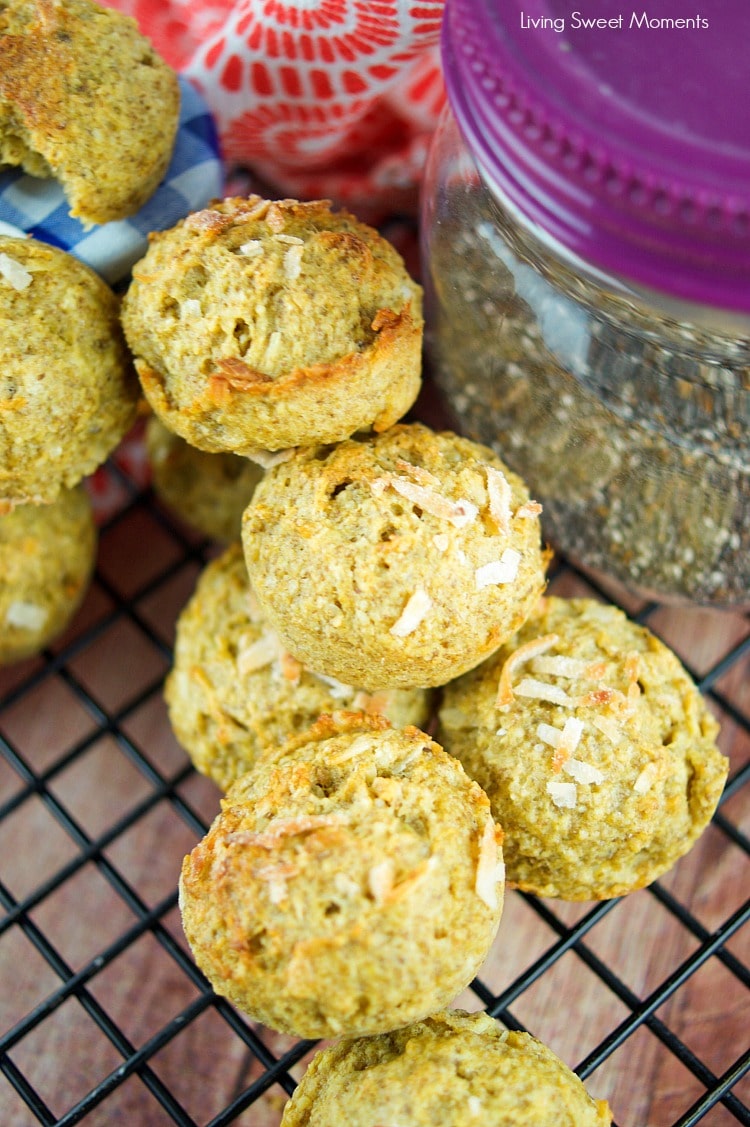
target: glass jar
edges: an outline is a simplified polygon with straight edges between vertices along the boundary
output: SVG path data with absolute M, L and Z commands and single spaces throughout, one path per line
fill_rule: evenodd
M 719 28 L 666 26 L 629 26 L 619 4 L 599 0 L 595 15 L 608 26 L 572 27 L 584 17 L 559 1 L 447 0 L 443 29 L 443 63 L 449 102 L 433 141 L 425 176 L 421 227 L 429 356 L 457 429 L 492 446 L 523 477 L 542 506 L 547 538 L 579 565 L 607 574 L 645 596 L 726 606 L 750 603 L 750 466 L 747 431 L 750 414 L 750 131 L 747 116 L 728 112 L 739 100 L 740 66 L 728 78 L 729 40 L 750 27 L 750 8 L 728 0 Z M 699 52 L 704 103 L 686 102 Z M 676 37 L 690 34 L 689 49 L 678 60 Z M 672 63 L 666 80 L 662 68 L 668 54 Z

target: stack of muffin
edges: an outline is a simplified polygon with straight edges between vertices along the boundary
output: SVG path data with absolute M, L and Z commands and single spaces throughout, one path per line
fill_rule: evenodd
M 119 303 L 114 293 L 94 272 L 60 248 L 2 230 L 0 240 L 0 663 L 17 661 L 40 651 L 66 626 L 84 596 L 96 557 L 96 533 L 90 503 L 80 482 L 107 458 L 134 421 L 139 390 L 119 321 Z M 66 194 L 72 215 L 91 225 L 131 216 L 151 196 L 167 168 L 177 132 L 180 96 L 176 75 L 155 53 L 132 20 L 87 0 L 61 0 L 53 5 L 9 0 L 0 6 L 0 165 L 19 166 L 36 177 L 56 177 Z
M 542 597 L 548 556 L 541 545 L 540 507 L 493 450 L 457 436 L 402 422 L 421 386 L 422 296 L 394 249 L 373 230 L 324 204 L 249 198 L 218 202 L 154 238 L 124 298 L 122 320 L 144 392 L 163 428 L 200 451 L 255 460 L 264 469 L 242 518 L 241 537 L 206 568 L 180 620 L 166 696 L 175 733 L 198 767 L 227 791 L 210 832 L 185 860 L 179 885 L 183 924 L 196 959 L 217 991 L 267 1026 L 303 1037 L 344 1037 L 344 1042 L 317 1059 L 284 1116 L 288 1124 L 352 1122 L 366 1100 L 366 1122 L 468 1122 L 510 1114 L 507 1103 L 539 1110 L 535 1123 L 607 1123 L 611 1116 L 558 1060 L 532 1039 L 501 1032 L 489 1019 L 444 1011 L 482 965 L 499 926 L 506 861 L 510 883 L 541 895 L 583 899 L 620 895 L 653 881 L 687 850 L 712 816 L 728 769 L 715 744 L 717 726 L 673 653 L 616 609 L 596 602 Z M 432 1080 L 415 1087 L 412 1066 L 425 1067 Z M 422 730 L 435 720 L 440 744 Z
M 97 275 L 58 247 L 0 234 L 0 663 L 37 653 L 64 628 L 82 599 L 94 564 L 97 536 L 83 480 L 107 458 L 134 421 L 141 388 L 154 412 L 147 437 L 157 490 L 180 514 L 229 547 L 206 568 L 180 620 L 166 695 L 173 729 L 197 767 L 227 792 L 216 820 L 182 866 L 180 900 L 187 939 L 213 986 L 255 1019 L 298 1036 L 340 1039 L 316 1058 L 283 1117 L 291 1124 L 535 1122 L 594 1126 L 612 1121 L 606 1102 L 593 1100 L 566 1066 L 530 1036 L 503 1031 L 490 1017 L 446 1010 L 483 965 L 500 924 L 506 879 L 531 893 L 577 899 L 619 896 L 654 880 L 688 849 L 713 814 L 726 774 L 715 723 L 673 653 L 616 609 L 597 602 L 543 598 L 548 555 L 541 544 L 540 507 L 493 449 L 401 420 L 415 403 L 421 382 L 422 294 L 393 247 L 375 231 L 327 203 L 253 198 L 220 201 L 153 238 L 122 302 Z M 174 145 L 179 105 L 177 79 L 127 19 L 88 0 L 0 4 L 0 162 L 59 179 L 75 217 L 98 224 L 136 212 L 158 185 Z
M 135 419 L 138 386 L 119 323 L 117 298 L 91 270 L 58 248 L 20 237 L 0 236 L 0 497 L 0 663 L 16 661 L 38 652 L 64 628 L 82 600 L 94 565 L 97 539 L 89 498 L 81 483 L 112 451 Z

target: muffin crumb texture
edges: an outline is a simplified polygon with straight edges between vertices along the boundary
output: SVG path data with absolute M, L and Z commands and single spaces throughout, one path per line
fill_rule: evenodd
M 441 1011 L 420 1022 L 382 1036 L 343 1040 L 316 1055 L 284 1111 L 281 1127 L 372 1127 L 376 1125 L 407 1124 L 411 1127 L 475 1127 L 476 1123 L 504 1127 L 607 1127 L 613 1120 L 606 1101 L 590 1098 L 582 1082 L 551 1050 L 528 1034 L 507 1031 L 487 1014 Z
M 250 585 L 240 544 L 236 542 L 206 566 L 198 581 L 195 592 L 178 617 L 173 668 L 166 681 L 165 694 L 173 730 L 198 770 L 210 776 L 224 790 L 254 765 L 263 752 L 279 746 L 313 726 L 321 714 L 345 710 L 385 716 L 395 727 L 426 725 L 431 713 L 432 695 L 424 690 L 385 690 L 369 693 L 313 672 L 286 651 L 263 614 Z
M 56 502 L 43 506 L 23 505 L 0 517 L 0 665 L 16 662 L 38 653 L 66 628 L 85 595 L 94 566 L 97 546 L 97 536 L 90 501 L 82 485 L 72 490 L 62 492 Z
M 229 453 L 208 453 L 198 449 L 168 430 L 156 417 L 152 416 L 146 425 L 146 443 L 154 491 L 162 502 L 185 523 L 208 538 L 228 544 L 240 538 L 242 515 L 252 497 L 255 487 L 262 476 L 262 468 L 251 460 Z
M 20 166 L 32 176 L 57 179 L 66 195 L 71 215 L 88 224 L 102 224 L 134 214 L 152 196 L 169 165 L 178 126 L 180 98 L 177 76 L 156 53 L 130 17 L 87 0 L 4 0 L 0 7 L 0 165 Z
M 667 871 L 695 842 L 714 814 L 727 776 L 728 762 L 715 745 L 719 726 L 676 655 L 647 629 L 630 621 L 620 609 L 591 599 L 545 598 L 515 636 L 482 665 L 446 687 L 439 716 L 439 738 L 489 796 L 494 814 L 506 832 L 505 852 L 509 884 L 539 895 L 574 900 L 612 898 L 646 886 Z
M 135 420 L 139 388 L 121 331 L 115 294 L 92 270 L 66 252 L 36 240 L 0 235 L 0 317 L 3 327 L 0 337 L 0 509 L 26 503 L 53 502 L 62 488 L 71 488 L 103 463 Z
M 136 266 L 123 305 L 123 322 L 145 393 L 164 425 L 200 449 L 245 454 L 339 441 L 361 430 L 383 430 L 403 416 L 415 400 L 421 383 L 422 290 L 410 277 L 398 252 L 379 233 L 345 212 L 333 212 L 327 202 L 269 201 L 254 197 L 220 200 L 165 232 L 154 234 L 147 254 Z
M 385 720 L 354 714 L 320 718 L 316 731 L 263 758 L 230 789 L 209 832 L 184 861 L 179 889 L 183 926 L 197 962 L 217 990 L 252 1017 L 274 1029 L 304 1037 L 371 1034 L 386 1031 L 424 1017 L 450 1003 L 471 980 L 487 955 L 499 924 L 503 897 L 502 834 L 492 821 L 486 796 L 467 778 L 459 764 L 417 728 L 391 729 Z
M 421 424 L 398 425 L 379 435 L 352 439 L 335 446 L 302 450 L 266 474 L 243 518 L 243 541 L 247 565 L 257 598 L 287 648 L 313 669 L 367 689 L 428 687 L 443 684 L 486 658 L 523 623 L 544 588 L 547 557 L 540 544 L 538 507 L 529 497 L 522 481 L 489 449 L 449 433 L 436 433 Z

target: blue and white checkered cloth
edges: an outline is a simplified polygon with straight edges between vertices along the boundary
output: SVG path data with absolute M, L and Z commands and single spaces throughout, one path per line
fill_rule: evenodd
M 202 97 L 186 79 L 180 78 L 181 106 L 179 126 L 172 159 L 164 179 L 140 211 L 128 218 L 88 228 L 68 214 L 68 205 L 58 181 L 37 179 L 16 169 L 0 172 L 0 232 L 28 234 L 68 251 L 89 265 L 109 283 L 114 284 L 126 278 L 133 264 L 146 253 L 148 232 L 168 229 L 191 212 L 202 208 L 223 193 L 223 173 L 215 124 Z

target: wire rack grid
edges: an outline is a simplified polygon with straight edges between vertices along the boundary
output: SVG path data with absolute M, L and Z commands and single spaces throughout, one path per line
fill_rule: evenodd
M 215 546 L 196 536 L 159 504 L 137 459 L 138 434 L 95 476 L 96 490 L 107 494 L 109 514 L 101 521 L 98 564 L 87 599 L 65 636 L 38 658 L 0 670 L 0 897 L 4 914 L 0 926 L 0 1122 L 9 1127 L 59 1124 L 219 1127 L 230 1124 L 272 1127 L 316 1047 L 255 1025 L 213 993 L 193 962 L 180 927 L 176 888 L 180 863 L 218 810 L 218 790 L 194 772 L 171 734 L 161 693 L 170 662 L 175 620 Z M 598 585 L 562 560 L 555 561 L 550 590 L 614 600 L 676 649 L 722 723 L 722 748 L 731 758 L 730 778 L 718 813 L 699 843 L 662 881 L 619 901 L 574 906 L 510 892 L 496 942 L 478 980 L 456 1002 L 465 1009 L 485 1008 L 510 1028 L 529 1029 L 580 1073 L 592 1093 L 609 1099 L 619 1127 L 721 1127 L 750 1123 L 750 927 L 750 785 L 750 619 L 740 612 L 662 608 Z

